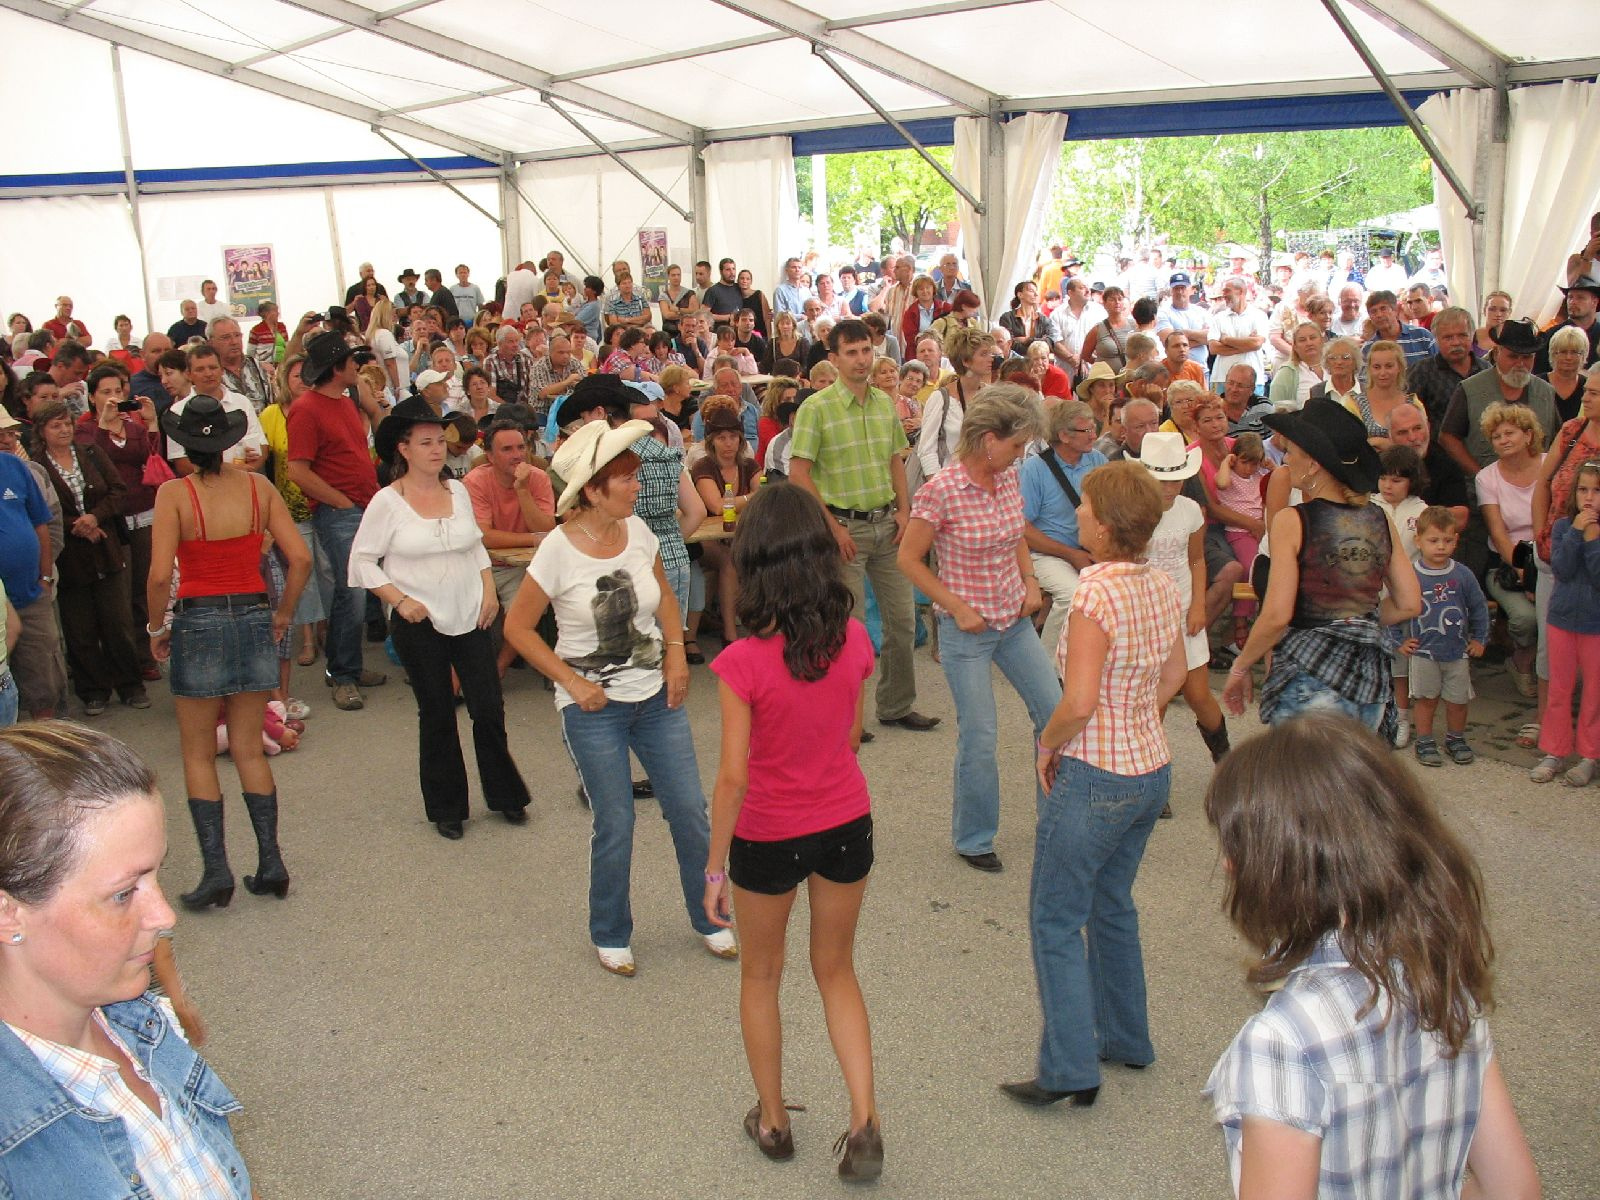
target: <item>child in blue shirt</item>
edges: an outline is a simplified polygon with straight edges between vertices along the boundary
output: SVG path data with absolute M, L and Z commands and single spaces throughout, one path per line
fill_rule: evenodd
M 1410 659 L 1409 682 L 1416 735 L 1413 747 L 1418 760 L 1426 766 L 1443 766 L 1443 758 L 1433 736 L 1434 717 L 1441 697 L 1445 702 L 1447 725 L 1444 749 L 1458 765 L 1470 764 L 1475 756 L 1465 737 L 1469 701 L 1473 696 L 1468 659 L 1482 656 L 1489 629 L 1488 606 L 1474 573 L 1452 559 L 1457 542 L 1456 522 L 1447 508 L 1431 505 L 1417 517 L 1415 537 L 1418 555 L 1415 565 L 1424 605 L 1420 615 L 1409 622 L 1399 652 Z
M 1551 539 L 1551 566 L 1554 581 L 1545 629 L 1550 651 L 1549 694 L 1543 717 L 1539 744 L 1544 756 L 1529 774 L 1534 783 L 1546 783 L 1555 777 L 1564 758 L 1576 749 L 1579 760 L 1563 774 L 1568 786 L 1586 787 L 1595 776 L 1600 755 L 1600 465 L 1587 461 L 1576 470 L 1566 516 L 1555 523 Z M 1572 698 L 1581 684 L 1581 701 L 1575 730 L 1572 714 Z

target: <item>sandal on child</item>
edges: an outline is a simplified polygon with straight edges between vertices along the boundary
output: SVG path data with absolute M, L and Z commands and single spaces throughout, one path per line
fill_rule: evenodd
M 1583 757 L 1563 774 L 1563 781 L 1565 785 L 1573 787 L 1587 787 L 1594 777 L 1596 770 L 1596 759 Z
M 1541 727 L 1540 722 L 1527 722 L 1520 726 L 1516 742 L 1519 747 L 1530 749 L 1537 748 Z
M 1560 761 L 1556 756 L 1546 755 L 1530 770 L 1529 777 L 1531 781 L 1537 784 L 1543 784 L 1553 781 L 1559 769 Z

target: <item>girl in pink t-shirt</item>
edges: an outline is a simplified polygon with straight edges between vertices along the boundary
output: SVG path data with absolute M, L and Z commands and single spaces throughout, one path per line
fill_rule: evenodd
M 813 496 L 788 483 L 758 489 L 741 515 L 731 552 L 739 581 L 738 618 L 755 635 L 730 644 L 711 664 L 719 678 L 722 719 L 721 763 L 714 791 L 705 898 L 706 914 L 717 925 L 730 925 L 730 891 L 741 934 L 741 1027 L 759 1103 L 745 1116 L 744 1130 L 770 1159 L 788 1159 L 795 1149 L 783 1097 L 779 995 L 788 918 L 800 883 L 806 882 L 811 915 L 810 960 L 851 1100 L 850 1125 L 835 1147 L 842 1178 L 866 1180 L 882 1172 L 882 1143 L 875 1100 L 869 1021 L 853 965 L 854 934 L 874 854 L 870 797 L 856 755 L 861 738 L 863 685 L 874 669 L 873 651 L 864 626 L 850 616 L 852 601 L 828 518 Z

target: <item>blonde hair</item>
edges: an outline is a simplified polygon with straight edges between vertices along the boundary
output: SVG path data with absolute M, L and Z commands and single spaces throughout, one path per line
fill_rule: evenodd
M 376 332 L 381 329 L 392 331 L 395 321 L 395 312 L 392 302 L 385 296 L 379 299 L 372 307 L 367 327 L 364 333 L 366 340 L 370 343 Z
M 760 411 L 761 417 L 777 420 L 776 410 L 784 392 L 789 389 L 798 389 L 799 381 L 789 376 L 773 376 L 767 386 Z
M 1587 354 L 1589 347 L 1588 338 L 1584 331 L 1575 326 L 1560 327 L 1551 335 L 1548 346 L 1548 351 L 1550 355 L 1563 351 L 1576 350 Z
M 1484 411 L 1480 419 L 1480 428 L 1486 439 L 1502 424 L 1510 424 L 1531 435 L 1531 451 L 1536 454 L 1541 453 L 1545 443 L 1545 433 L 1537 416 L 1527 405 L 1495 402 Z M 1581 330 L 1566 326 L 1579 336 L 1588 345 Z
M 1188 395 L 1203 396 L 1207 390 L 1191 379 L 1184 378 L 1172 381 L 1167 391 L 1169 405 L 1174 398 Z
M 664 391 L 668 391 L 677 386 L 686 380 L 694 380 L 695 374 L 685 366 L 674 363 L 663 369 L 658 377 L 658 384 Z
M 944 352 L 952 367 L 959 374 L 964 374 L 967 370 L 972 356 L 986 344 L 997 344 L 995 337 L 989 332 L 975 326 L 963 326 L 952 329 L 946 337 L 944 343 Z
M 808 374 L 809 381 L 812 387 L 818 389 L 828 386 L 838 379 L 838 369 L 834 364 L 826 360 L 822 360 L 812 366 Z
M 1373 343 L 1367 351 L 1366 360 L 1369 367 L 1373 355 L 1381 351 L 1392 353 L 1397 359 L 1399 371 L 1395 387 L 1402 392 L 1406 391 L 1407 381 L 1406 359 L 1404 351 L 1400 345 L 1395 342 L 1387 340 L 1380 340 Z
M 1316 333 L 1320 343 L 1323 339 L 1323 332 L 1322 327 L 1313 322 L 1300 322 L 1290 331 L 1291 361 L 1297 366 L 1304 365 L 1304 361 L 1293 345 L 1293 338 L 1303 329 L 1310 329 Z

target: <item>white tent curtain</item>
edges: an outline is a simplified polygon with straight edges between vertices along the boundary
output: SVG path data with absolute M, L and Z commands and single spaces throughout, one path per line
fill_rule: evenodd
M 74 317 L 83 321 L 99 344 L 113 332 L 112 319 L 123 312 L 133 320 L 136 334 L 142 334 L 146 323 L 138 248 L 126 199 L 120 196 L 64 196 L 0 201 L 0 236 L 6 249 L 0 255 L 0 289 L 5 317 L 18 310 L 30 316 L 35 327 L 54 316 L 54 298 L 63 293 L 74 299 Z
M 1600 85 L 1572 80 L 1511 90 L 1500 279 L 1486 281 L 1486 289 L 1502 289 L 1513 295 L 1513 312 L 1542 321 L 1554 316 L 1561 302 L 1562 271 L 1567 255 L 1584 240 L 1589 215 L 1600 208 L 1600 158 L 1592 150 L 1592 132 L 1600 123 Z M 1458 90 L 1430 98 L 1418 109 L 1452 165 L 1464 178 L 1473 179 L 1480 108 L 1492 101 L 1486 91 Z M 1435 191 L 1452 294 L 1479 312 L 1470 228 L 1464 209 L 1436 170 Z
M 1485 105 L 1491 102 L 1493 93 L 1485 89 L 1459 89 L 1430 96 L 1417 110 L 1449 162 L 1462 178 L 1469 181 L 1475 178 L 1479 121 Z M 1435 201 L 1440 225 L 1441 245 L 1451 297 L 1470 312 L 1481 315 L 1482 310 L 1477 281 L 1477 265 L 1472 226 L 1465 207 L 1436 166 L 1432 169 Z M 1497 285 L 1491 280 L 1488 285 L 1491 290 Z
M 981 118 L 962 118 L 955 121 L 954 176 L 990 206 L 989 215 L 979 217 L 963 199 L 958 204 L 969 271 L 981 289 L 987 311 L 996 315 L 1008 304 L 1013 285 L 1033 274 L 1039 231 L 1069 117 L 1064 113 L 1027 113 L 1006 123 L 1001 130 L 1004 152 L 1004 195 L 993 199 L 982 194 Z M 997 204 L 1003 232 L 1001 261 L 988 263 L 983 250 L 983 222 L 994 217 Z
M 728 256 L 753 273 L 756 287 L 770 294 L 779 278 L 780 260 L 790 247 L 801 243 L 792 142 L 787 136 L 712 144 L 702 154 L 706 169 L 708 257 L 714 262 Z

